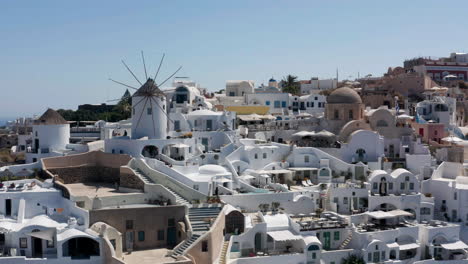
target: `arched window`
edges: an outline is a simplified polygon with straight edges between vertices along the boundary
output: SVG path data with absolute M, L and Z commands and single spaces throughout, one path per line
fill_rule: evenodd
M 308 251 L 313 251 L 320 250 L 319 246 L 317 245 L 311 245 L 308 247 Z

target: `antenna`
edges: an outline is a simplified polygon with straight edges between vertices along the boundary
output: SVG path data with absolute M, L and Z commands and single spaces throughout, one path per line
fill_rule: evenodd
M 141 51 L 141 53 L 144 69 L 145 75 L 145 79 L 148 79 L 146 67 L 144 55 L 143 51 Z
M 121 61 L 126 68 L 140 85 L 143 85 L 138 79 L 135 75 L 130 69 L 124 61 L 125 60 L 121 60 Z
M 160 87 L 171 78 L 183 67 L 181 65 L 175 72 L 166 79 L 160 84 L 157 86 L 161 86 Z
M 109 80 L 116 83 L 124 86 L 130 88 L 137 90 L 139 89 L 132 86 L 125 84 L 121 82 L 119 82 L 110 78 L 109 79 Z
M 162 65 L 165 55 L 165 54 L 164 52 L 162 57 L 156 73 L 155 74 L 154 78 L 152 79 L 155 81 L 158 74 Z

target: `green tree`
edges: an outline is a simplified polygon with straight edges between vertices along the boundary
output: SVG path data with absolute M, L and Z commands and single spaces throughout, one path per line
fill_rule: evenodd
M 365 264 L 365 262 L 363 258 L 356 255 L 350 255 L 350 256 L 342 260 L 341 264 Z
M 117 105 L 114 108 L 114 113 L 116 113 L 120 114 L 119 120 L 127 119 L 131 117 L 132 106 L 131 105 L 131 98 L 132 98 L 130 93 L 127 89 L 123 96 L 121 98 Z M 112 117 L 116 117 L 115 115 Z
M 290 74 L 283 78 L 282 83 L 282 91 L 288 93 L 290 93 L 294 95 L 299 95 L 300 91 L 300 84 L 298 80 L 297 81 L 298 77 Z

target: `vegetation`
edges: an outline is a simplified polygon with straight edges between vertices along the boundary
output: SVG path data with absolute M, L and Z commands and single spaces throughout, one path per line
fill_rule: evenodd
M 4 165 L 9 164 L 20 163 L 24 162 L 25 158 L 24 159 L 24 154 L 20 154 L 16 155 L 10 153 L 10 149 L 4 148 L 2 149 L 0 149 L 0 167 L 1 167 L 3 163 Z
M 111 122 L 115 122 L 127 119 L 131 117 L 131 95 L 128 90 L 127 90 L 118 103 L 113 107 L 112 111 L 108 112 L 96 112 L 88 110 L 70 110 L 60 109 L 56 111 L 63 116 L 67 121 L 92 121 L 105 120 Z
M 282 83 L 282 91 L 288 93 L 290 93 L 294 95 L 299 95 L 300 93 L 300 84 L 298 80 L 298 77 L 290 74 L 283 78 Z
M 341 264 L 365 264 L 365 262 L 363 258 L 356 255 L 350 255 L 350 256 L 342 260 Z

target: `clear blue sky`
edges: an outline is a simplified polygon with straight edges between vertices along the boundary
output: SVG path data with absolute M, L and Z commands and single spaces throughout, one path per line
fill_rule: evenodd
M 253 79 L 258 85 L 272 77 L 279 79 L 290 73 L 306 79 L 316 75 L 322 78 L 334 77 L 336 68 L 340 68 L 340 78 L 367 74 L 380 75 L 390 66 L 402 65 L 404 59 L 421 55 L 444 56 L 454 51 L 468 51 L 468 21 L 466 17 L 466 1 L 262 1 L 258 0 L 218 1 L 49 1 L 0 1 L 0 118 L 43 113 L 47 107 L 76 109 L 79 103 L 99 103 L 122 96 L 124 88 L 107 80 L 108 76 L 134 85 L 136 83 L 119 62 L 124 58 L 142 79 L 144 75 L 139 52 L 144 49 L 149 72 L 154 72 L 162 52 L 166 52 L 166 62 L 158 80 L 168 75 L 180 65 L 184 67 L 178 76 L 188 76 L 213 91 L 224 88 L 226 79 Z

